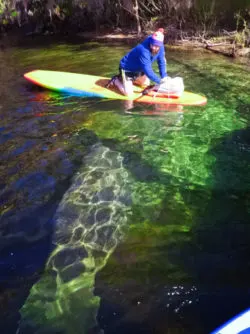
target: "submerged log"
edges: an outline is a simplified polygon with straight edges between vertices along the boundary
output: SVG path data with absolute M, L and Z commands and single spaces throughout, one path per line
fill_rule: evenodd
M 234 44 L 222 43 L 217 43 L 211 44 L 207 43 L 205 48 L 215 53 L 223 55 L 229 57 L 249 57 L 250 55 L 250 48 L 245 47 L 245 48 L 240 47 Z
M 235 50 L 235 46 L 230 44 L 231 45 L 229 45 L 225 43 L 218 43 L 214 44 L 206 44 L 205 48 L 217 54 L 220 54 L 229 57 L 235 57 L 236 55 Z

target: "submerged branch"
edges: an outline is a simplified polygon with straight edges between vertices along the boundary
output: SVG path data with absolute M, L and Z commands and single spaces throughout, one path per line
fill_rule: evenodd
M 211 51 L 217 54 L 219 54 L 229 57 L 234 57 L 236 56 L 235 52 L 235 48 L 234 47 L 230 48 L 232 49 L 227 51 L 224 49 L 217 49 L 213 47 L 215 46 L 212 46 L 206 45 L 206 49 Z

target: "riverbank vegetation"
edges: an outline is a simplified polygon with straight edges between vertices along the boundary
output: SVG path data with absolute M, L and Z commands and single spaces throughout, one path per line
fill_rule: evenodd
M 0 0 L 0 30 L 2 35 L 16 27 L 26 35 L 35 34 L 74 34 L 90 32 L 100 35 L 109 32 L 124 33 L 133 32 L 139 37 L 150 32 L 159 26 L 163 26 L 167 31 L 168 42 L 173 44 L 177 41 L 190 41 L 202 43 L 206 48 L 216 51 L 224 53 L 231 56 L 249 54 L 250 38 L 250 7 L 249 0 L 213 0 L 209 1 L 205 0 L 81 0 Z

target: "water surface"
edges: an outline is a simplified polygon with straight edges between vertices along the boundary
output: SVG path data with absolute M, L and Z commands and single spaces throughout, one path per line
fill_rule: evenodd
M 167 50 L 169 75 L 182 75 L 187 89 L 207 96 L 208 104 L 203 107 L 186 107 L 182 110 L 170 111 L 163 106 L 136 104 L 132 113 L 126 113 L 124 102 L 82 98 L 60 94 L 35 87 L 24 81 L 23 73 L 38 68 L 110 76 L 115 73 L 120 57 L 128 50 L 128 46 L 77 42 L 50 42 L 38 39 L 2 50 L 0 67 L 1 91 L 0 111 L 1 117 L 0 137 L 1 147 L 0 183 L 1 199 L 1 282 L 2 286 L 1 313 L 6 333 L 15 333 L 19 325 L 20 333 L 88 333 L 88 328 L 103 329 L 105 334 L 122 333 L 207 333 L 249 306 L 249 188 L 250 184 L 249 161 L 250 140 L 249 123 L 250 102 L 249 93 L 250 76 L 248 65 L 201 51 L 187 51 Z

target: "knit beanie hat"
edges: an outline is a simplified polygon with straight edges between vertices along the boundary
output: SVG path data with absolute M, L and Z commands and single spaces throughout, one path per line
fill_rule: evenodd
M 153 33 L 150 39 L 150 44 L 157 46 L 159 46 L 159 47 L 163 45 L 164 39 L 164 30 L 163 28 L 159 28 L 158 30 Z

